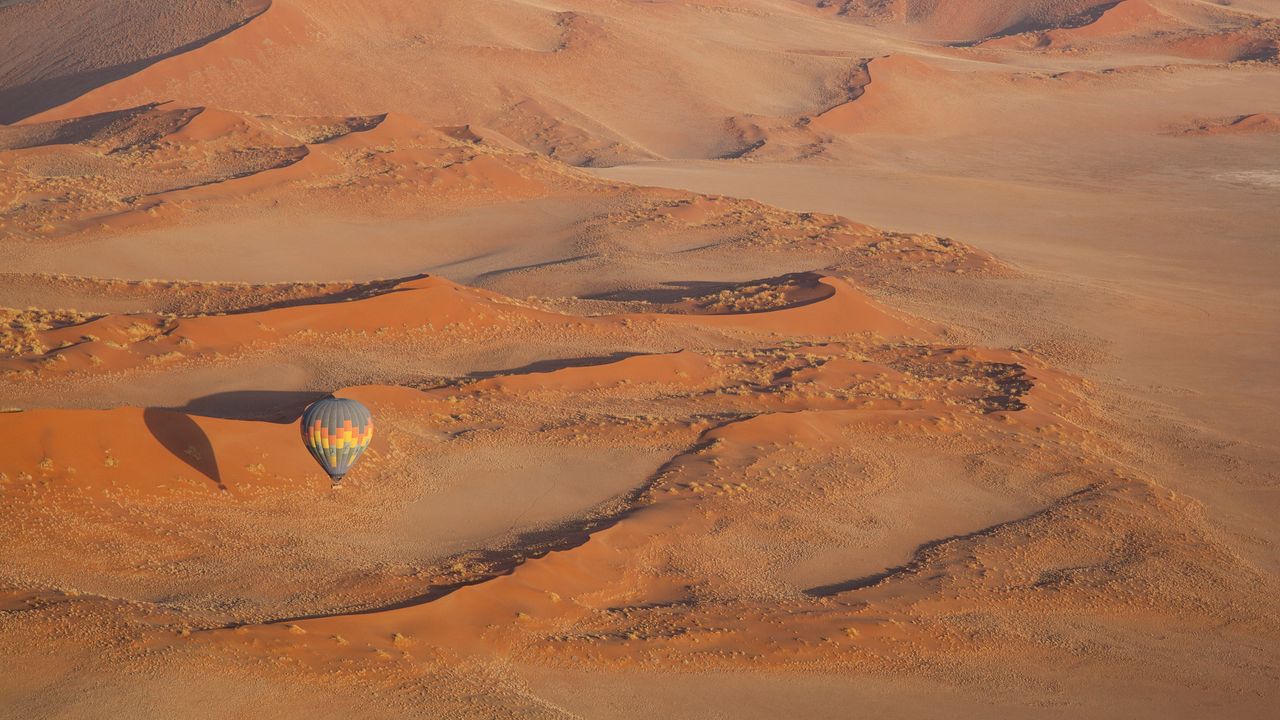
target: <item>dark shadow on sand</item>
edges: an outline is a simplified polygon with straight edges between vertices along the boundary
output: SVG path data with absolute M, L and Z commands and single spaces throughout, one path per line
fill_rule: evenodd
M 166 409 L 175 412 L 198 416 L 240 420 L 255 420 L 286 424 L 296 422 L 308 405 L 329 395 L 325 392 L 303 391 L 239 390 L 212 394 L 190 400 L 185 406 Z
M 606 356 L 600 356 L 544 360 L 531 363 L 522 367 L 507 369 L 473 372 L 466 376 L 470 379 L 484 379 L 502 376 L 512 376 L 545 373 L 572 367 L 585 367 L 610 364 L 615 362 L 647 353 L 627 352 L 616 352 Z
M 261 11 L 235 24 L 183 45 L 153 56 L 109 67 L 91 69 L 52 79 L 44 79 L 0 91 L 0 123 L 10 124 L 71 101 L 97 88 L 136 73 L 162 60 L 191 51 L 216 40 L 242 27 L 266 10 L 269 3 L 265 3 Z
M 739 287 L 742 283 L 707 281 L 673 281 L 661 283 L 660 287 L 634 290 L 618 290 L 584 296 L 584 299 L 612 301 L 639 301 L 660 304 L 670 304 Z
M 144 423 L 155 439 L 172 454 L 216 484 L 220 490 L 227 491 L 226 487 L 222 481 L 213 447 L 207 435 L 191 417 L 184 413 L 148 407 L 143 413 Z

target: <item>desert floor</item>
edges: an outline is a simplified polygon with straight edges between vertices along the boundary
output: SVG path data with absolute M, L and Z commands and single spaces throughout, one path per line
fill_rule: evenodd
M 0 718 L 422 718 L 1272 717 L 1280 696 L 1280 353 L 1280 6 L 1267 0 L 880 0 L 526 1 L 274 0 L 0 3 L 0 637 Z M 329 393 L 362 401 L 378 421 L 373 446 L 336 490 L 299 440 L 301 410 Z

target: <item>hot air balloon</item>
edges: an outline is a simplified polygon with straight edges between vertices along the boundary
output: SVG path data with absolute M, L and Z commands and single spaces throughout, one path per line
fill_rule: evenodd
M 339 484 L 346 473 L 368 446 L 373 436 L 373 424 L 370 412 L 360 403 L 352 399 L 330 397 L 316 401 L 304 411 L 301 425 L 303 441 L 312 455 L 330 476 L 335 486 Z

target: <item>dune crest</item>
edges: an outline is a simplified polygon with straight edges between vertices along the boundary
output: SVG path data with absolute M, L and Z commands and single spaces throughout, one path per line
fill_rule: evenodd
M 369 296 L 326 303 L 322 297 L 311 303 L 240 313 L 185 317 L 139 314 L 107 315 L 69 323 L 53 321 L 56 326 L 21 337 L 0 362 L 0 371 L 31 376 L 67 373 L 103 373 L 232 355 L 271 345 L 305 342 L 320 343 L 351 337 L 411 335 L 424 339 L 436 334 L 488 333 L 515 325 L 549 331 L 572 327 L 608 332 L 637 322 L 654 326 L 686 324 L 709 328 L 748 328 L 757 332 L 786 332 L 801 335 L 834 335 L 844 333 L 876 333 L 885 337 L 930 336 L 935 333 L 927 324 L 895 318 L 847 283 L 831 278 L 815 278 L 809 282 L 825 286 L 825 296 L 815 302 L 745 314 L 686 315 L 670 314 L 635 314 L 573 318 L 501 300 L 492 293 L 466 288 L 435 276 L 403 280 Z

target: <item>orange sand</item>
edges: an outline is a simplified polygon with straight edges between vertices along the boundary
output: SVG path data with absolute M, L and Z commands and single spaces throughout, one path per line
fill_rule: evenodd
M 1270 2 L 1170 0 L 771 0 L 561 4 L 299 0 L 57 2 L 0 4 L 0 157 L 0 623 L 0 717 L 484 718 L 801 717 L 1269 717 L 1280 698 L 1274 426 L 1280 422 L 1276 266 L 1280 13 Z M 332 392 L 369 406 L 379 427 L 372 446 L 336 491 L 302 447 L 296 421 L 307 404 Z

